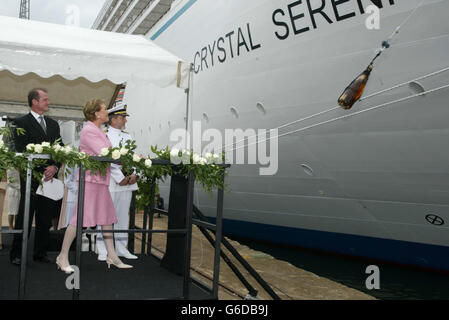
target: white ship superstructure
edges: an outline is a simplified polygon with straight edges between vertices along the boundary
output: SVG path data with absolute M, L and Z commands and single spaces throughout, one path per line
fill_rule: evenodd
M 144 35 L 175 54 L 194 64 L 192 119 L 201 121 L 202 129 L 216 128 L 222 131 L 229 128 L 278 129 L 279 157 L 277 174 L 270 176 L 259 175 L 259 165 L 233 165 L 227 178 L 232 192 L 225 195 L 224 232 L 233 235 L 415 265 L 449 271 L 449 19 L 449 0 L 355 0 L 339 1 L 323 0 L 283 1 L 241 0 L 217 1 L 203 0 L 154 1 L 108 0 L 93 27 L 103 30 Z M 162 107 L 133 111 L 127 126 L 143 150 L 152 145 L 170 145 L 169 134 L 175 128 L 184 127 L 185 106 L 174 99 Z M 348 111 L 338 107 L 337 100 L 344 89 L 371 61 L 384 41 L 389 39 L 391 47 L 384 50 L 376 61 L 362 99 Z M 195 201 L 207 216 L 213 215 L 215 199 L 198 191 Z M 369 29 L 366 24 L 370 16 L 366 7 L 375 4 L 380 7 L 380 28 Z

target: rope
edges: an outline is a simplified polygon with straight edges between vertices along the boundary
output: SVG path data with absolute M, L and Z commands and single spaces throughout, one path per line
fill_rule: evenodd
M 392 33 L 386 40 L 382 42 L 382 46 L 379 50 L 376 55 L 372 60 L 370 64 L 373 64 L 376 59 L 380 56 L 382 52 L 390 47 L 390 43 L 393 38 L 398 34 L 400 30 L 411 18 L 416 12 L 423 4 L 425 0 L 422 0 L 413 10 L 406 18 Z M 421 80 L 440 73 L 449 70 L 449 67 L 437 71 L 429 74 L 403 83 L 381 91 L 372 94 L 358 100 L 361 101 L 371 98 L 378 95 L 395 89 L 410 83 L 410 82 L 417 81 Z M 291 122 L 280 126 L 271 130 L 278 130 L 283 128 L 312 118 L 332 111 L 340 108 L 340 106 L 330 107 L 332 108 L 311 115 Z M 234 145 L 234 143 L 231 143 L 213 151 L 219 152 L 228 147 Z M 247 137 L 248 139 L 256 137 L 258 138 L 259 134 Z M 235 145 L 245 140 L 245 138 L 236 142 Z
M 449 70 L 449 67 L 447 67 L 437 71 L 417 78 L 406 82 L 401 83 L 392 87 L 377 92 L 367 96 L 360 99 L 358 100 L 361 101 L 365 100 L 367 99 L 378 95 L 386 92 L 391 91 L 400 87 L 408 84 L 411 82 L 422 80 Z
M 383 52 L 384 51 L 390 47 L 390 43 L 393 38 L 398 34 L 400 30 L 416 12 L 422 5 L 424 2 L 424 0 L 422 0 L 415 8 L 407 17 L 393 32 L 386 40 L 382 42 L 382 46 L 379 50 L 376 55 L 372 60 L 370 64 L 372 65 L 374 62 Z
M 342 116 L 325 121 L 295 130 L 282 134 L 254 143 L 248 144 L 247 146 L 260 143 L 271 140 L 271 139 L 278 138 L 295 133 L 319 126 L 320 125 L 326 124 L 357 115 L 374 110 L 388 106 L 397 103 L 401 102 L 420 96 L 438 91 L 449 88 L 449 84 L 440 87 L 419 93 L 402 98 L 392 101 L 375 106 L 367 109 L 352 113 L 352 114 Z M 229 150 L 229 151 L 233 150 L 237 150 L 246 146 L 245 145 L 238 147 Z
M 419 81 L 439 74 L 449 70 L 449 67 L 447 67 L 431 73 L 430 73 L 408 81 L 404 82 L 383 90 L 374 93 L 360 99 L 359 101 L 363 101 L 376 96 L 393 90 L 408 84 L 411 82 Z M 312 118 L 341 108 L 340 106 L 336 106 L 317 113 L 313 114 L 291 122 L 285 124 L 277 127 L 271 130 L 278 130 L 300 122 L 307 120 Z M 231 143 L 219 148 L 218 148 L 217 152 L 235 144 Z M 251 138 L 257 137 L 260 135 L 258 134 L 248 137 L 248 141 Z M 237 144 L 245 140 L 245 138 L 235 142 Z

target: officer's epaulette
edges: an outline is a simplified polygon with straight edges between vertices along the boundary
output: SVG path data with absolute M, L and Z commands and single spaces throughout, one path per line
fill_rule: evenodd
M 107 133 L 108 131 L 108 129 L 104 129 L 104 132 Z
M 121 132 L 126 134 L 130 134 L 126 131 L 122 130 Z

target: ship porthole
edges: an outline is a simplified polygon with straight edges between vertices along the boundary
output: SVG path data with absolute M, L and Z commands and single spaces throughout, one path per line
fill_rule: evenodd
M 263 103 L 258 102 L 256 105 L 257 109 L 264 115 L 266 114 L 266 111 L 262 104 Z
M 171 122 L 169 120 L 168 122 L 168 128 L 172 127 L 171 126 Z
M 411 91 L 415 94 L 420 94 L 424 92 L 425 92 L 425 90 L 423 86 L 419 83 L 415 81 L 413 81 L 409 83 L 409 87 Z
M 151 132 L 151 126 L 148 127 L 150 134 Z
M 310 176 L 314 176 L 314 172 L 312 168 L 306 164 L 301 164 L 301 166 L 306 174 Z
M 209 118 L 206 113 L 203 113 L 203 119 L 207 122 L 205 123 L 209 123 Z
M 232 115 L 237 119 L 239 118 L 239 116 L 235 108 L 233 107 L 231 107 L 230 110 Z

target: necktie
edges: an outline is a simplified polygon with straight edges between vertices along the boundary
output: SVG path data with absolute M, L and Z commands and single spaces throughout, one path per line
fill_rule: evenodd
M 44 117 L 42 115 L 38 117 L 40 118 L 40 121 L 39 122 L 41 126 L 45 133 L 47 133 L 46 128 L 46 126 L 44 121 Z

